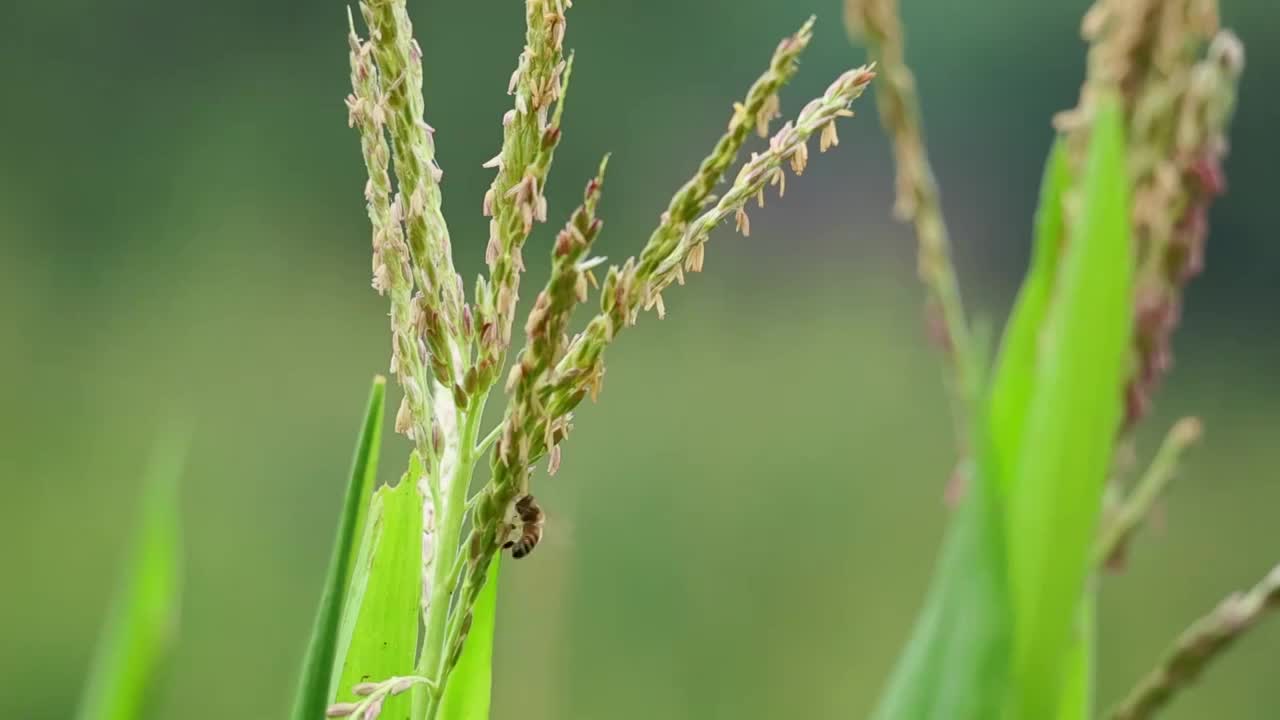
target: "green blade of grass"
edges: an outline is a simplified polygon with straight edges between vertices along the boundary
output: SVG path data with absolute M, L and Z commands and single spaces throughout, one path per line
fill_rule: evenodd
M 972 486 L 952 522 L 926 605 L 873 719 L 878 720 L 989 720 L 998 716 L 1006 697 L 1011 631 L 1004 578 L 1003 535 L 992 480 L 981 477 L 981 471 L 974 471 Z
M 77 715 L 78 720 L 135 720 L 141 717 L 166 655 L 175 638 L 179 605 L 181 551 L 177 486 L 186 450 L 186 437 L 159 442 L 151 463 L 141 514 L 129 559 L 97 650 Z
M 332 676 L 339 624 L 342 616 L 344 592 L 349 585 L 367 518 L 377 472 L 385 399 L 385 379 L 380 376 L 374 379 L 352 464 L 337 535 L 332 552 L 326 581 L 320 605 L 316 616 L 291 715 L 292 720 L 313 720 L 323 717 L 329 698 L 329 685 Z
M 984 422 L 973 422 L 973 447 L 977 449 L 969 471 L 970 487 L 952 520 L 924 607 L 874 716 L 874 720 L 990 720 L 998 716 L 1007 699 L 1012 630 L 1007 588 L 1003 520 L 998 478 L 994 477 L 991 447 Z M 984 398 L 983 377 L 973 377 L 974 398 Z M 986 358 L 977 356 L 968 366 L 978 369 L 986 367 Z M 985 405 L 980 402 L 974 413 L 974 420 L 984 420 Z M 975 352 L 987 346 L 977 343 Z
M 1056 720 L 1088 720 L 1094 716 L 1094 675 L 1096 636 L 1096 590 L 1090 586 L 1079 610 L 1079 620 L 1074 632 L 1066 664 L 1066 674 L 1056 716 Z
M 1002 472 L 998 475 L 1008 480 L 1016 463 L 1025 428 L 1027 411 L 1034 393 L 1040 343 L 1064 246 L 1063 195 L 1071 183 L 1064 141 L 1058 137 L 1046 163 L 1036 215 L 1035 238 L 1030 268 L 1020 290 L 1004 336 L 992 387 L 990 422 L 990 431 Z M 1091 591 L 1081 609 L 1080 623 L 1073 636 L 1062 695 L 1059 703 L 1058 720 L 1084 720 L 1091 716 L 1092 694 L 1094 629 L 1092 623 L 1093 599 Z M 1006 498 L 1010 489 L 1007 485 L 1000 489 Z
M 1000 493 L 1007 498 L 1009 491 L 1008 483 L 1021 446 L 1028 408 L 1034 394 L 1036 371 L 1042 335 L 1064 247 L 1063 195 L 1070 186 L 1071 179 L 1064 141 L 1059 137 L 1054 143 L 1045 166 L 1036 215 L 1034 241 L 1030 267 L 1021 287 L 1005 331 L 993 379 L 990 401 L 989 429 L 1000 470 L 998 476 L 1007 481 Z M 1084 720 L 1091 716 L 1093 663 L 1092 597 L 1081 607 L 1081 622 L 1073 638 L 1065 685 L 1059 707 L 1058 720 Z
M 1121 111 L 1114 98 L 1107 98 L 1098 106 L 1083 175 L 1081 211 L 1072 224 L 1042 332 L 1042 352 L 1035 365 L 1034 388 L 1017 452 L 1016 470 L 1008 488 L 1007 540 L 1011 597 L 1015 621 L 1013 718 L 1050 718 L 1058 709 L 1071 636 L 1092 562 L 1092 551 L 1103 490 L 1121 414 L 1132 314 L 1133 245 L 1130 239 L 1128 185 Z
M 980 465 L 973 470 L 973 488 L 952 523 L 928 602 L 875 717 L 879 720 L 917 720 L 925 718 L 998 718 L 1009 699 L 1009 656 L 1013 651 L 1012 612 L 1005 572 L 1008 562 L 1005 545 L 1016 537 L 1006 531 L 1008 499 L 1039 377 L 1043 333 L 1055 295 L 1064 244 L 1063 195 L 1071 181 L 1064 144 L 1056 141 L 1046 163 L 1037 213 L 1032 262 L 1007 325 L 987 400 L 986 436 L 974 440 L 987 442 Z M 1092 637 L 1081 635 L 1072 649 L 1070 685 L 1062 697 L 1061 720 L 1079 717 L 1073 714 L 1088 706 L 1092 671 Z
M 438 718 L 442 720 L 488 720 L 491 700 L 492 662 L 496 612 L 496 601 L 500 556 L 490 564 L 485 583 L 473 610 L 473 617 L 458 664 L 450 674 L 446 683 Z
M 1006 498 L 1026 422 L 1026 414 L 1034 391 L 1040 340 L 1053 291 L 1063 245 L 1064 232 L 1062 197 L 1071 182 L 1064 143 L 1060 137 L 1053 145 L 1045 167 L 1037 210 L 1031 263 L 1006 326 L 992 380 L 989 415 L 989 436 L 994 450 L 998 477 L 1002 479 L 1001 496 Z
M 421 594 L 422 560 L 423 502 L 414 480 L 419 475 L 410 471 L 396 486 L 383 486 L 375 493 L 351 584 L 346 595 L 338 639 L 337 657 L 330 687 L 331 700 L 353 702 L 360 699 L 351 689 L 359 683 L 380 681 L 412 674 L 414 666 Z M 410 695 L 405 693 L 387 698 L 382 717 L 409 717 Z

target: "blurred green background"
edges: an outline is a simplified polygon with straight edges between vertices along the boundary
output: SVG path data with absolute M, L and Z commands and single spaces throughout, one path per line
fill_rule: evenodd
M 156 716 L 194 719 L 283 716 L 318 595 L 351 449 L 370 375 L 387 370 L 385 302 L 371 291 L 358 138 L 344 126 L 348 75 L 343 4 L 325 0 L 3 2 L 0 136 L 0 474 L 5 486 L 0 624 L 0 715 L 35 720 L 70 716 L 125 548 L 151 443 L 165 424 L 192 418 L 197 430 L 183 489 L 187 552 L 183 631 Z M 891 164 L 868 97 L 834 153 L 816 158 L 785 198 L 754 214 L 751 238 L 717 234 L 703 276 L 667 295 L 668 320 L 647 317 L 614 346 L 601 404 L 582 408 L 560 474 L 536 490 L 551 516 L 546 543 L 529 561 L 506 565 L 501 594 L 495 718 L 851 718 L 870 709 L 921 600 L 945 517 L 942 494 L 953 454 L 938 361 L 922 332 L 910 232 L 890 222 Z M 1195 283 L 1177 344 L 1178 362 L 1140 446 L 1144 459 L 1172 418 L 1202 414 L 1208 435 L 1124 574 L 1105 581 L 1100 700 L 1115 699 L 1191 619 L 1280 560 L 1277 426 L 1280 400 L 1273 192 L 1280 9 L 1272 0 L 1225 0 L 1224 20 L 1243 35 L 1250 55 L 1228 168 L 1231 192 L 1215 207 L 1207 273 Z M 603 202 L 602 251 L 617 259 L 638 249 L 673 189 L 692 172 L 780 38 L 816 12 L 818 34 L 783 102 L 790 113 L 863 55 L 846 41 L 837 0 L 581 0 L 571 13 L 568 44 L 579 52 L 551 189 L 551 217 L 564 218 L 603 152 L 614 153 Z M 1073 105 L 1084 64 L 1077 22 L 1087 3 L 905 1 L 908 35 L 969 304 L 1000 322 L 1026 261 L 1031 213 L 1052 112 Z M 480 270 L 487 225 L 478 210 L 492 173 L 479 166 L 495 152 L 524 20 L 517 0 L 437 3 L 412 1 L 427 68 L 428 120 L 436 127 L 448 217 L 464 277 Z M 1170 718 L 1276 718 L 1280 621 L 1254 632 L 1168 714 Z M 537 230 L 527 251 L 530 282 L 541 283 L 555 223 Z M 383 459 L 388 478 L 401 472 L 406 444 L 391 437 Z

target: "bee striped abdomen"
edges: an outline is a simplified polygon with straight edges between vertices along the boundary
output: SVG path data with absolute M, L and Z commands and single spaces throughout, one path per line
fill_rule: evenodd
M 511 549 L 513 558 L 520 559 L 530 554 L 542 538 L 545 515 L 532 495 L 523 495 L 516 503 L 515 508 L 519 525 L 513 529 L 518 529 L 519 535 L 516 539 L 507 541 L 502 547 Z

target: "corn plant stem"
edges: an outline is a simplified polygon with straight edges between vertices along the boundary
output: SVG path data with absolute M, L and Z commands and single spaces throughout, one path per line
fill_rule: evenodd
M 454 559 L 451 565 L 447 580 L 449 587 L 457 587 L 457 583 L 462 576 L 466 558 L 465 547 L 465 537 L 460 542 L 459 550 L 456 554 Z
M 477 456 L 485 454 L 497 440 L 501 436 L 503 425 L 500 423 L 490 431 L 477 445 L 475 451 Z
M 1197 621 L 1179 636 L 1158 666 L 1146 675 L 1108 715 L 1113 720 L 1144 720 L 1152 717 L 1171 700 L 1174 694 L 1194 682 L 1204 669 L 1268 611 L 1280 608 L 1280 566 L 1276 566 L 1260 583 L 1246 593 L 1236 593 L 1225 599 L 1210 613 Z
M 444 652 L 445 664 L 437 681 L 442 688 L 447 682 L 450 674 L 455 664 L 450 656 L 457 650 L 465 639 L 462 635 L 462 629 L 465 618 L 471 610 L 459 605 L 449 619 L 442 643 Z M 470 566 L 463 566 L 457 578 L 457 586 L 464 589 L 469 581 Z M 429 717 L 434 717 L 435 709 Z
M 1104 527 L 1100 535 L 1097 548 L 1097 560 L 1099 564 L 1106 563 L 1123 551 L 1125 546 L 1150 513 L 1153 506 L 1162 495 L 1175 474 L 1184 451 L 1201 435 L 1201 424 L 1196 418 L 1183 418 L 1171 428 L 1148 468 L 1129 495 L 1121 502 L 1114 515 Z
M 431 585 L 424 620 L 424 641 L 418 664 L 417 674 L 432 680 L 439 689 L 444 690 L 440 680 L 448 650 L 445 646 L 447 623 L 454 586 L 450 581 L 454 569 L 452 560 L 458 553 L 469 488 L 476 463 L 479 457 L 475 450 L 486 397 L 476 397 L 469 409 L 459 410 L 458 437 L 458 460 L 447 486 L 443 488 L 443 502 L 436 519 Z M 432 718 L 439 703 L 440 692 L 426 697 L 425 712 L 419 718 Z

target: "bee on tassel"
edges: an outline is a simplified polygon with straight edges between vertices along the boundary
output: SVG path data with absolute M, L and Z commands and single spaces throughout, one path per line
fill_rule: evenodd
M 511 550 L 513 558 L 519 559 L 529 555 L 542 539 L 545 515 L 532 495 L 526 494 L 519 498 L 515 504 L 516 522 L 510 524 L 511 529 L 519 532 L 518 536 L 513 539 L 509 539 L 503 544 L 503 548 Z

